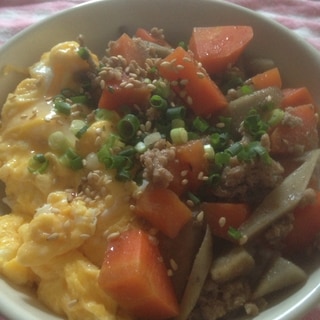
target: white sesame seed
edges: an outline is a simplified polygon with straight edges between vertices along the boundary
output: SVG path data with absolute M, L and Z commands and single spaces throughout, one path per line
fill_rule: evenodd
M 183 60 L 185 62 L 192 62 L 192 59 L 188 57 L 184 57 Z
M 129 89 L 134 88 L 134 84 L 132 83 L 127 83 L 125 86 L 126 89 Z
M 72 307 L 79 302 L 78 301 L 77 299 L 72 299 L 74 300 L 70 300 L 68 303 L 68 307 Z
M 80 234 L 80 238 L 82 239 L 86 239 L 90 238 L 90 235 L 88 234 Z
M 59 238 L 59 233 L 56 232 L 51 234 L 47 237 L 47 240 L 55 240 Z
M 197 72 L 197 76 L 202 79 L 206 76 L 205 75 L 203 72 Z
M 117 232 L 113 232 L 107 235 L 107 239 L 110 240 L 114 239 L 120 236 L 120 232 L 118 230 Z
M 190 105 L 192 105 L 193 101 L 193 100 L 189 95 L 186 100 L 186 102 Z
M 181 177 L 185 177 L 188 173 L 188 170 L 184 170 L 180 172 Z
M 173 271 L 174 271 L 178 270 L 178 266 L 175 260 L 174 259 L 170 259 L 170 265 Z
M 164 61 L 160 63 L 160 66 L 163 67 L 168 67 L 172 64 L 171 63 L 167 61 Z
M 100 82 L 100 87 L 103 91 L 105 89 L 106 85 L 105 80 L 101 79 Z
M 202 222 L 204 217 L 204 213 L 205 212 L 201 211 L 197 214 L 196 218 L 198 222 Z
M 184 79 L 180 80 L 180 85 L 184 86 L 188 84 L 189 82 L 189 80 L 187 79 Z
M 226 218 L 224 217 L 220 217 L 219 222 L 218 220 L 219 225 L 221 228 L 225 226 L 226 222 Z
M 193 207 L 194 206 L 194 202 L 192 200 L 188 199 L 186 202 L 186 203 L 189 207 Z
M 183 179 L 181 182 L 182 185 L 187 185 L 188 183 L 188 179 Z
M 225 127 L 225 123 L 221 122 L 220 122 L 216 124 L 216 127 L 219 128 L 224 128 Z

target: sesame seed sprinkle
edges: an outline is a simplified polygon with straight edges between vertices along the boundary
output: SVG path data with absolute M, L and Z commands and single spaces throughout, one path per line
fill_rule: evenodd
M 225 226 L 226 222 L 226 218 L 225 217 L 221 217 L 218 222 L 220 227 L 223 228 Z

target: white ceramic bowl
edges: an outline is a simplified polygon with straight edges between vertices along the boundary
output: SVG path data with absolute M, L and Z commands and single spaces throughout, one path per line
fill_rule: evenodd
M 279 67 L 287 86 L 306 85 L 309 89 L 320 106 L 320 55 L 316 50 L 282 26 L 246 9 L 221 1 L 203 0 L 104 0 L 84 4 L 57 14 L 23 31 L 2 47 L 0 51 L 0 71 L 7 64 L 19 67 L 26 67 L 37 61 L 42 53 L 46 51 L 59 42 L 69 40 L 75 40 L 79 34 L 83 34 L 86 40 L 86 44 L 95 52 L 102 55 L 108 41 L 116 38 L 124 31 L 130 33 L 134 32 L 137 27 L 142 26 L 146 28 L 156 26 L 164 28 L 169 40 L 175 43 L 183 39 L 188 39 L 193 26 L 240 24 L 252 25 L 255 33 L 253 42 L 249 45 L 248 50 L 256 56 L 272 58 Z M 300 289 L 260 314 L 254 320 L 287 320 L 298 319 L 314 305 L 320 298 L 320 270 L 315 262 L 310 268 L 309 279 Z M 37 320 L 41 319 L 52 320 L 62 319 L 47 311 L 30 293 L 7 283 L 4 279 L 0 279 L 0 313 L 13 320 Z M 0 105 L 2 105 L 8 93 L 13 90 L 21 78 L 17 75 L 12 74 L 5 76 L 0 74 Z

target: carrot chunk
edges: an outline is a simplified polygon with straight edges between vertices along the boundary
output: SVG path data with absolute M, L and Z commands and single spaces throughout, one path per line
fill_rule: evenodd
M 137 42 L 132 39 L 128 34 L 124 33 L 118 39 L 110 44 L 110 48 L 109 49 L 111 55 L 114 56 L 120 55 L 124 58 L 129 62 L 133 60 L 137 62 L 139 65 L 143 66 L 147 57 L 147 53 L 145 49 L 138 45 Z
M 202 209 L 213 234 L 217 236 L 228 240 L 232 240 L 232 238 L 229 234 L 229 229 L 233 228 L 237 229 L 248 217 L 251 211 L 250 207 L 244 203 L 222 203 L 210 202 L 206 202 L 202 204 Z
M 253 37 L 253 29 L 249 26 L 218 26 L 216 27 L 198 27 L 194 28 L 189 42 L 189 49 L 194 53 L 196 60 L 202 63 L 202 64 L 209 74 L 213 74 L 220 73 L 226 70 L 229 66 L 234 64 L 249 43 Z
M 284 108 L 291 106 L 297 106 L 305 104 L 314 104 L 314 100 L 309 91 L 306 87 L 301 87 L 297 88 L 286 88 L 282 90 L 283 96 L 282 100 L 281 105 Z
M 154 227 L 158 229 L 170 238 L 176 237 L 183 226 L 191 219 L 192 215 L 191 211 L 179 198 L 173 191 L 162 187 L 158 187 L 149 185 L 137 199 L 134 212 L 139 216 L 144 218 L 151 223 Z
M 119 237 L 113 238 L 108 244 L 98 280 L 100 287 L 117 301 L 120 306 L 139 318 L 151 320 L 158 320 L 170 318 L 177 316 L 179 312 L 179 308 L 172 284 L 167 274 L 167 269 L 163 262 L 162 258 L 157 245 L 150 240 L 150 236 L 146 233 L 138 229 L 132 229 L 122 233 Z
M 127 77 L 123 75 L 121 80 L 112 80 L 107 83 L 105 88 L 102 92 L 101 96 L 98 103 L 98 107 L 111 110 L 118 110 L 122 107 L 131 107 L 137 105 L 143 108 L 147 105 L 151 95 L 151 91 L 146 84 L 142 84 L 139 86 L 120 86 L 121 81 L 125 81 Z
M 209 115 L 227 107 L 227 100 L 214 81 L 212 81 L 204 69 L 200 67 L 198 63 L 193 58 L 191 54 L 186 51 L 181 47 L 177 47 L 174 51 L 161 61 L 158 66 L 159 72 L 162 77 L 170 81 L 172 89 L 178 94 L 188 107 L 189 107 L 193 110 L 195 114 L 202 116 Z
M 292 117 L 292 121 L 289 120 L 281 123 L 270 133 L 271 150 L 271 154 L 284 155 L 302 153 L 300 152 L 317 148 L 319 141 L 317 128 L 318 122 L 318 118 L 315 112 L 313 105 L 309 104 L 299 106 L 285 109 Z
M 256 90 L 258 90 L 270 87 L 276 87 L 281 88 L 282 86 L 282 81 L 280 73 L 278 68 L 276 67 L 256 75 L 251 78 L 251 80 Z

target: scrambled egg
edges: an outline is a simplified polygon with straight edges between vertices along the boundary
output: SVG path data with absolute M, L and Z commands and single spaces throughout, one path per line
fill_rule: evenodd
M 38 296 L 51 310 L 69 319 L 129 319 L 126 315 L 118 314 L 116 303 L 100 289 L 97 282 L 98 273 L 103 259 L 106 242 L 109 236 L 124 229 L 133 219 L 129 199 L 136 190 L 132 182 L 122 183 L 114 181 L 112 172 L 107 172 L 97 161 L 76 171 L 62 165 L 57 157 L 48 146 L 48 139 L 52 133 L 59 131 L 78 152 L 83 157 L 88 160 L 99 148 L 103 142 L 113 130 L 113 124 L 106 121 L 94 122 L 79 142 L 70 128 L 72 120 L 81 119 L 92 111 L 84 105 L 78 105 L 71 117 L 55 112 L 52 98 L 65 88 L 78 91 L 81 87 L 78 75 L 88 70 L 89 64 L 79 56 L 77 42 L 65 42 L 56 46 L 42 56 L 39 62 L 30 68 L 30 77 L 22 81 L 13 93 L 9 95 L 2 111 L 2 120 L 0 132 L 0 178 L 5 184 L 6 197 L 5 201 L 10 209 L 10 214 L 0 215 L 0 272 L 14 283 L 36 287 Z M 32 174 L 28 169 L 32 157 L 37 154 L 44 154 L 49 162 L 48 170 L 42 174 Z M 96 64 L 98 58 L 92 55 Z

